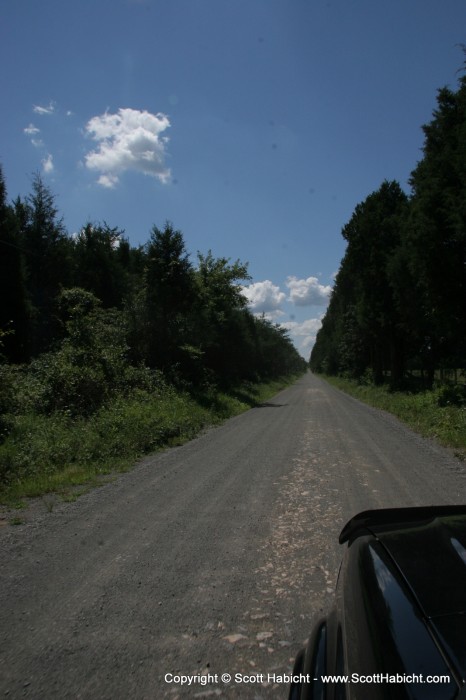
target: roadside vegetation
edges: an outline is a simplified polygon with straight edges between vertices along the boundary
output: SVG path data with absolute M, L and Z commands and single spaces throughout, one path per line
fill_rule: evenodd
M 376 386 L 372 383 L 363 383 L 341 377 L 321 376 L 328 382 L 339 389 L 370 405 L 393 414 L 415 431 L 424 436 L 434 439 L 443 446 L 452 448 L 455 455 L 462 460 L 466 460 L 466 386 L 457 386 L 440 383 L 431 390 L 407 391 L 392 391 L 388 384 Z
M 140 456 L 167 445 L 180 444 L 207 427 L 265 400 L 307 368 L 283 328 L 250 312 L 242 288 L 249 278 L 246 264 L 199 253 L 194 263 L 185 248 L 183 234 L 168 223 L 161 229 L 154 225 L 146 245 L 133 248 L 122 231 L 104 224 L 85 224 L 77 235 L 68 235 L 55 207 L 54 196 L 37 174 L 33 179 L 32 194 L 8 204 L 4 179 L 0 172 L 0 500 L 9 501 L 71 487 L 130 466 Z
M 164 447 L 180 445 L 196 436 L 202 431 L 267 400 L 298 377 L 290 376 L 259 384 L 245 383 L 238 389 L 223 392 L 211 389 L 200 390 L 194 395 L 179 391 L 167 384 L 161 376 L 152 376 L 151 385 L 115 397 L 89 416 L 74 416 L 68 411 L 57 410 L 49 415 L 30 408 L 7 414 L 7 435 L 0 446 L 0 502 L 11 505 L 20 503 L 21 499 L 55 492 L 65 500 L 73 499 L 77 486 L 99 485 L 108 476 L 131 468 L 139 457 Z

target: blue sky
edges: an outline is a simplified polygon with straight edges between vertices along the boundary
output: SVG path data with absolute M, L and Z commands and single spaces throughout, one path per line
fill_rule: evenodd
M 1 87 L 4 100 L 0 157 L 10 199 L 30 193 L 32 173 L 40 172 L 53 193 L 69 233 L 79 230 L 88 220 L 121 227 L 134 246 L 146 242 L 153 224 L 162 227 L 167 219 L 183 232 L 188 251 L 247 261 L 252 278 L 246 292 L 254 313 L 264 312 L 287 327 L 300 352 L 307 358 L 345 248 L 340 232 L 356 206 L 386 179 L 397 179 L 407 191 L 409 174 L 421 157 L 422 125 L 431 119 L 438 89 L 446 84 L 455 90 L 464 57 L 459 44 L 466 43 L 466 3 L 460 0 L 138 0 L 3 0 L 0 25 Z

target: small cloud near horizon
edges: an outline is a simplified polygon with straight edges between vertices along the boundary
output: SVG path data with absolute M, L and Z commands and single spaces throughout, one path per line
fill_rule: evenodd
M 306 359 L 309 359 L 310 353 L 315 342 L 317 333 L 322 325 L 322 317 L 318 318 L 312 318 L 300 323 L 295 321 L 284 322 L 279 324 L 288 331 L 296 346 L 301 355 Z

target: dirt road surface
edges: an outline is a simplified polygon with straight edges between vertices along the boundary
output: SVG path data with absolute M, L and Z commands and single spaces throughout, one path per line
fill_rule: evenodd
M 361 404 L 309 374 L 268 402 L 210 431 L 190 443 L 144 459 L 133 471 L 69 504 L 56 505 L 50 513 L 47 504 L 28 523 L 0 527 L 0 698 L 113 700 L 175 698 L 287 698 L 288 687 L 281 677 L 291 671 L 293 657 L 308 635 L 314 619 L 331 603 L 341 552 L 337 540 L 341 527 L 353 514 L 367 508 L 458 503 L 465 501 L 465 467 L 446 451 L 412 433 L 391 416 Z M 192 685 L 180 685 L 176 675 L 191 676 Z

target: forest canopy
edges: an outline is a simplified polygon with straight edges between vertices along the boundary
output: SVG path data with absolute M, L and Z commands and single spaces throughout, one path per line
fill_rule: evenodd
M 310 365 L 314 371 L 360 379 L 366 377 L 378 384 L 388 380 L 394 389 L 405 385 L 407 373 L 413 370 L 420 372 L 428 385 L 432 383 L 436 371 L 445 369 L 464 370 L 466 366 L 466 77 L 461 78 L 457 92 L 445 87 L 439 90 L 432 120 L 423 127 L 424 137 L 423 156 L 411 174 L 409 195 L 404 193 L 399 183 L 386 181 L 355 208 L 353 215 L 341 232 L 348 245 L 337 275 L 329 306 L 311 354 Z
M 3 364 L 60 367 L 71 384 L 80 385 L 82 396 L 93 375 L 96 382 L 94 399 L 88 396 L 89 405 L 109 391 L 133 368 L 161 371 L 169 382 L 189 387 L 210 385 L 226 387 L 246 381 L 259 381 L 303 370 L 304 363 L 285 331 L 265 318 L 256 318 L 249 310 L 241 288 L 249 277 L 246 264 L 199 253 L 195 265 L 187 252 L 182 233 L 167 222 L 163 228 L 153 227 L 145 246 L 132 247 L 123 231 L 104 223 L 85 223 L 77 235 L 69 235 L 58 213 L 53 194 L 39 175 L 34 175 L 31 194 L 8 203 L 4 176 L 0 171 L 0 278 L 1 292 L 0 319 L 0 348 Z M 75 378 L 82 371 L 82 384 Z

